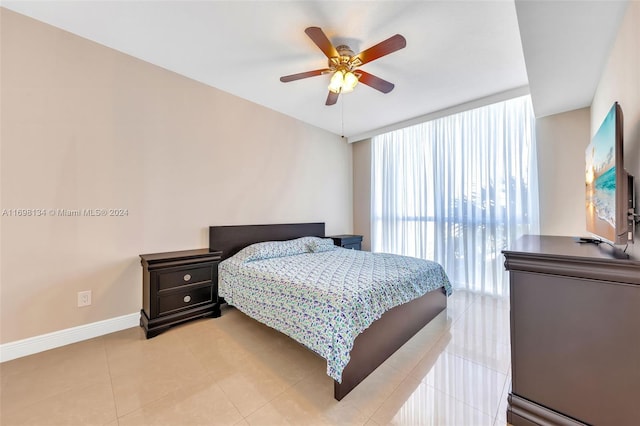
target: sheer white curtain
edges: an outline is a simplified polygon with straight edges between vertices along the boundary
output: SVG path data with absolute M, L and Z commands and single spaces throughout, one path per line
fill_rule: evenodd
M 372 251 L 400 254 L 434 260 L 442 264 L 455 287 L 488 294 L 503 296 L 508 294 L 508 277 L 504 269 L 501 251 L 523 234 L 539 232 L 537 173 L 535 138 L 535 120 L 529 95 L 453 115 L 378 136 L 372 139 Z

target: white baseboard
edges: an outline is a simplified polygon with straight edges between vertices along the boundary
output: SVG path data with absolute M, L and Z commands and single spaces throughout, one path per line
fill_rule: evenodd
M 4 362 L 59 347 L 100 336 L 125 329 L 139 326 L 140 313 L 133 313 L 126 315 L 58 331 L 0 345 L 0 362 Z

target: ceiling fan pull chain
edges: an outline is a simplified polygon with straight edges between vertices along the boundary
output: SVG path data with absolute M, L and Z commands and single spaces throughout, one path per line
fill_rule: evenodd
M 341 115 L 342 123 L 341 137 L 344 138 L 344 110 L 345 96 L 342 96 L 341 99 Z

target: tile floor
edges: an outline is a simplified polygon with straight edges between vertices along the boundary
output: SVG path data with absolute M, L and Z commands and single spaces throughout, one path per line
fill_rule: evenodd
M 174 328 L 150 340 L 145 339 L 141 329 L 135 328 L 0 364 L 0 422 L 3 426 L 18 425 L 198 425 L 213 424 L 268 425 L 355 424 L 371 426 L 390 424 L 419 425 L 506 425 L 506 399 L 510 384 L 509 314 L 508 301 L 457 291 L 449 300 L 447 309 L 423 329 L 339 403 L 333 399 L 333 383 L 325 373 L 326 362 L 283 335 L 250 319 L 235 309 L 225 309 L 221 318 L 195 321 Z

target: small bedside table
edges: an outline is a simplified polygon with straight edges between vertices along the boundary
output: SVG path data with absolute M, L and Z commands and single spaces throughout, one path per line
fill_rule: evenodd
M 183 251 L 140 255 L 143 272 L 143 309 L 141 310 L 140 325 L 144 328 L 147 338 L 153 337 L 172 326 L 179 323 L 193 319 L 210 316 L 220 317 L 220 306 L 218 302 L 217 285 L 217 267 L 221 257 L 221 252 L 207 249 L 198 249 Z
M 335 245 L 348 249 L 361 250 L 361 243 L 363 239 L 362 235 L 337 235 L 328 237 L 333 239 Z

